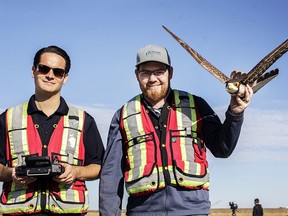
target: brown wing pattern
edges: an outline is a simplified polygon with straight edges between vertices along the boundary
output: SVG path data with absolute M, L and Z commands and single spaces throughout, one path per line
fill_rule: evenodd
M 182 46 L 202 67 L 223 83 L 225 83 L 230 79 L 226 75 L 219 70 L 210 63 L 197 52 L 193 49 L 187 44 L 177 36 L 164 26 L 162 26 L 181 46 Z
M 254 82 L 249 84 L 252 88 L 254 93 L 255 93 L 265 85 L 279 74 L 279 70 L 277 69 L 273 69 L 275 70 L 271 70 L 271 71 L 266 73 L 261 76 L 255 81 Z
M 272 51 L 259 62 L 247 75 L 241 82 L 244 84 L 248 84 L 250 85 L 256 80 L 273 64 L 284 54 L 288 51 L 288 40 L 286 40 L 280 45 Z

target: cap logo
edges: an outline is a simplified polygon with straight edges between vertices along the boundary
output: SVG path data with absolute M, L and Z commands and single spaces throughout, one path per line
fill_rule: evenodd
M 145 55 L 147 56 L 151 55 L 149 56 L 157 55 L 161 55 L 161 52 L 152 50 L 149 50 L 145 52 Z

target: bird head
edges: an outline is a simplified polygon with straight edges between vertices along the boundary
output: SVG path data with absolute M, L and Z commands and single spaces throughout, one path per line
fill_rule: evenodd
M 239 72 L 235 71 L 233 71 L 230 76 L 230 78 L 226 83 L 226 91 L 230 94 L 235 95 L 235 94 L 241 97 L 243 97 L 245 93 L 245 87 L 241 82 L 246 75 L 246 73 Z

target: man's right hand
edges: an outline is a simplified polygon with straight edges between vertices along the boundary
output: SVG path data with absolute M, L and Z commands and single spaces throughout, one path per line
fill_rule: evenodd
M 12 168 L 12 179 L 15 184 L 24 186 L 36 181 L 37 179 L 35 177 L 31 177 L 23 176 L 20 177 L 16 175 L 15 168 Z

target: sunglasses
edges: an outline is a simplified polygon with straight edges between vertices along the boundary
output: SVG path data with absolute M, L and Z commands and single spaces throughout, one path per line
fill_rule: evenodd
M 63 78 L 66 73 L 67 72 L 63 69 L 59 68 L 51 68 L 48 66 L 42 64 L 38 64 L 38 72 L 44 75 L 50 72 L 50 70 L 52 70 L 55 77 L 61 79 Z

